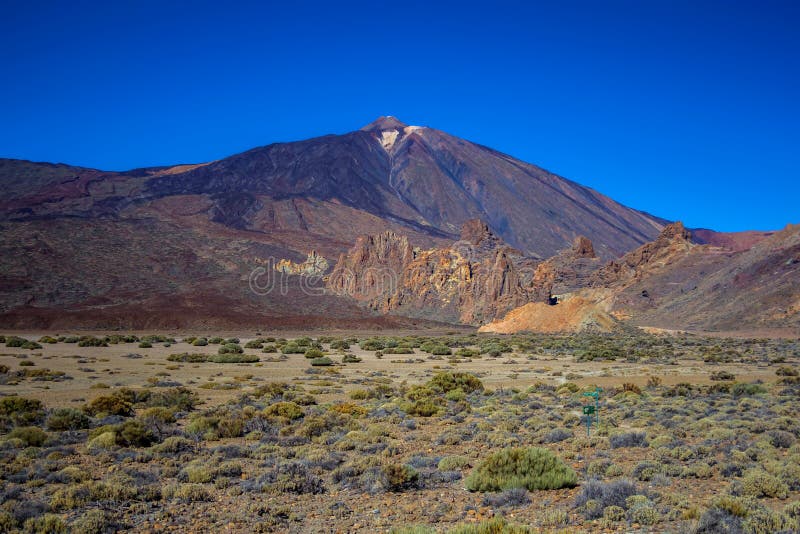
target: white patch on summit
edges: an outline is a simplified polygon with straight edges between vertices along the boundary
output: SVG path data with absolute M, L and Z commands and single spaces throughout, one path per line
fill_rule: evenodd
M 408 126 L 404 128 L 404 133 L 407 135 L 413 132 L 424 129 L 424 127 L 418 126 Z
M 382 138 L 381 139 L 381 143 L 385 150 L 389 150 L 394 144 L 399 134 L 399 130 L 389 130 L 387 131 L 382 131 L 381 134 Z

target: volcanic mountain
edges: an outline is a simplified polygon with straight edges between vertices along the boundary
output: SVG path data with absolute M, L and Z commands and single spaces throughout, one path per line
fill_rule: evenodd
M 5 193 L 0 205 L 0 324 L 11 327 L 87 326 L 98 327 L 179 327 L 191 325 L 342 324 L 376 321 L 376 312 L 335 294 L 311 291 L 292 273 L 319 274 L 362 235 L 390 232 L 406 236 L 411 247 L 444 247 L 458 239 L 461 226 L 472 218 L 484 221 L 487 229 L 523 257 L 542 260 L 569 246 L 578 235 L 591 239 L 598 257 L 611 259 L 656 237 L 666 221 L 626 207 L 594 191 L 512 157 L 432 128 L 409 126 L 391 117 L 383 117 L 357 131 L 294 142 L 272 144 L 209 163 L 111 172 L 65 165 L 0 159 L 0 182 Z M 254 274 L 274 274 L 273 263 L 280 264 L 281 288 L 266 294 L 251 289 Z

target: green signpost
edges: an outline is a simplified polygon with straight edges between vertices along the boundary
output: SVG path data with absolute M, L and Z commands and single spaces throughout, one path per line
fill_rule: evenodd
M 593 414 L 595 417 L 596 425 L 599 429 L 599 398 L 602 388 L 596 387 L 594 391 L 583 393 L 583 396 L 593 397 L 595 402 L 594 406 L 588 405 L 583 407 L 583 412 L 586 416 L 587 426 L 587 436 L 589 436 L 592 416 Z
M 595 406 L 589 405 L 583 406 L 583 412 L 586 417 L 587 433 L 587 437 L 591 436 L 590 435 L 590 431 L 592 419 L 592 416 L 595 412 Z

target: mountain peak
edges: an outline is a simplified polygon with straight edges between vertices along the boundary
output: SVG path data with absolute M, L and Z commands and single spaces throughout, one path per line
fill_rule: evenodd
M 402 130 L 408 126 L 408 125 L 400 121 L 396 118 L 392 116 L 382 116 L 360 129 L 363 131 L 382 131 L 395 129 L 398 130 Z

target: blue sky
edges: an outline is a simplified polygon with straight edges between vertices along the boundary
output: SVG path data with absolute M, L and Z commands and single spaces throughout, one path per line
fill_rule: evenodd
M 0 6 L 0 156 L 114 169 L 212 160 L 259 145 L 357 129 L 380 115 L 393 115 L 408 123 L 431 126 L 492 147 L 599 190 L 624 204 L 693 226 L 722 230 L 773 229 L 800 222 L 798 157 L 800 150 L 800 2 L 732 1 L 443 2 L 293 2 L 11 2 Z

